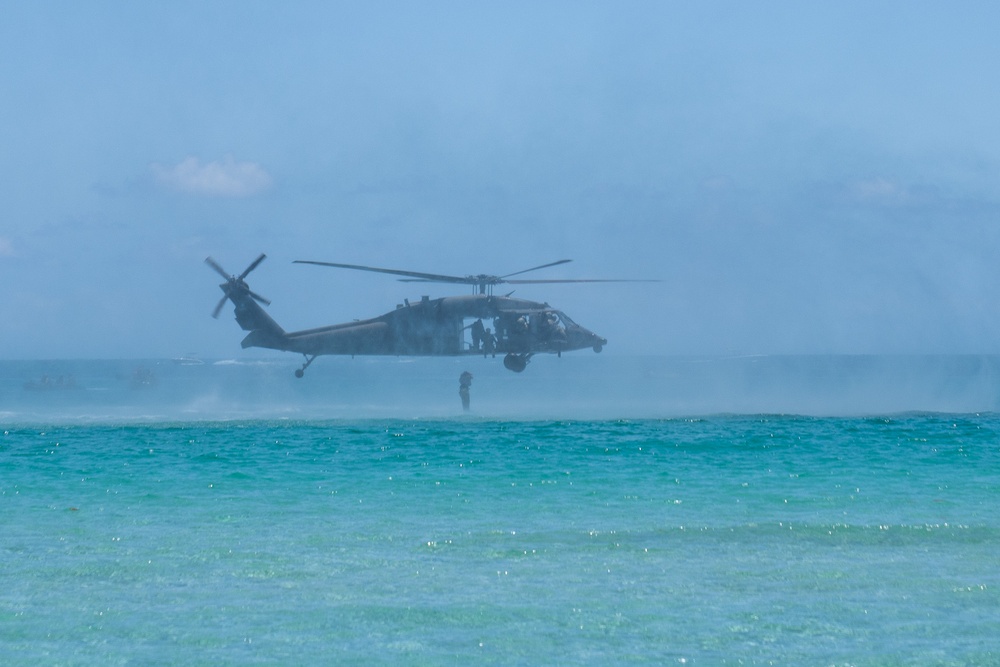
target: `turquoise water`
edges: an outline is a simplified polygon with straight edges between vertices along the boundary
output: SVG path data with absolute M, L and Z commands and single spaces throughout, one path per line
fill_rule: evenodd
M 310 403 L 305 417 L 208 418 L 205 403 L 187 420 L 190 384 L 172 385 L 180 370 L 157 367 L 158 387 L 130 390 L 109 385 L 99 399 L 70 390 L 41 398 L 8 382 L 0 435 L 0 658 L 9 665 L 427 664 L 1000 665 L 1000 414 L 906 412 L 878 415 L 725 414 L 610 419 L 462 415 L 447 366 L 449 415 L 411 416 L 420 406 L 395 406 L 402 416 L 316 417 L 321 402 Z M 243 381 L 212 404 L 228 414 L 249 401 L 258 408 L 279 395 L 281 414 L 295 413 L 295 383 L 276 388 L 253 404 Z M 129 378 L 102 367 L 76 367 L 78 384 L 95 387 L 99 376 Z M 489 373 L 478 373 L 474 400 L 488 394 Z M 323 391 L 332 412 L 344 409 L 343 397 Z

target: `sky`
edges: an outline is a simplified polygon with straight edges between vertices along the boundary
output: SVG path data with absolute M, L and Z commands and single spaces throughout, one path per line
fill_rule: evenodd
M 263 251 L 269 257 L 247 278 L 252 288 L 272 300 L 269 312 L 287 331 L 376 316 L 405 299 L 465 293 L 463 286 L 406 284 L 390 276 L 292 264 L 297 258 L 452 274 L 505 274 L 561 259 L 574 261 L 534 274 L 539 278 L 655 279 L 662 282 L 518 286 L 515 296 L 548 302 L 610 340 L 604 354 L 731 355 L 776 354 L 1000 354 L 1000 39 L 1000 4 L 972 2 L 434 2 L 0 2 L 0 359 L 230 357 L 246 355 L 230 307 L 214 321 L 220 278 L 203 263 L 208 255 L 236 275 Z

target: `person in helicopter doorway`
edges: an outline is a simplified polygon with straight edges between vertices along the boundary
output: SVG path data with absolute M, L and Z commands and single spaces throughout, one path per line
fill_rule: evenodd
M 549 312 L 544 315 L 541 327 L 541 333 L 542 339 L 551 342 L 557 343 L 566 341 L 566 334 L 565 330 L 560 324 L 556 313 Z
M 490 328 L 486 328 L 485 331 L 483 343 L 483 353 L 485 358 L 490 354 L 494 359 L 496 355 L 496 347 L 497 341 L 496 336 L 492 333 Z
M 470 392 L 473 376 L 470 372 L 464 371 L 460 376 L 460 383 L 459 394 L 461 398 L 464 411 L 468 412 L 470 409 Z
M 485 337 L 484 325 L 481 319 L 477 319 L 471 326 L 472 349 L 477 352 L 480 350 L 480 347 Z

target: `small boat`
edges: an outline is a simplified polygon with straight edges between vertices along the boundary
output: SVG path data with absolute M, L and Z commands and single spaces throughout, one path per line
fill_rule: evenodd
M 73 375 L 52 377 L 46 374 L 41 376 L 38 381 L 30 381 L 24 383 L 23 388 L 30 391 L 50 391 L 73 390 L 81 388 L 77 385 Z
M 194 356 L 182 356 L 182 357 L 173 358 L 173 362 L 178 365 L 192 366 L 197 365 L 203 365 L 204 361 Z

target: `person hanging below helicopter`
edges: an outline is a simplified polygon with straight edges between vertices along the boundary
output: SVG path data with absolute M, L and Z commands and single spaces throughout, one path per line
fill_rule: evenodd
M 475 321 L 471 326 L 472 348 L 476 352 L 480 351 L 480 347 L 485 337 L 485 332 L 483 323 L 481 318 Z
M 460 376 L 460 385 L 459 394 L 461 398 L 464 412 L 468 412 L 470 409 L 470 392 L 473 376 L 470 372 L 464 371 Z

